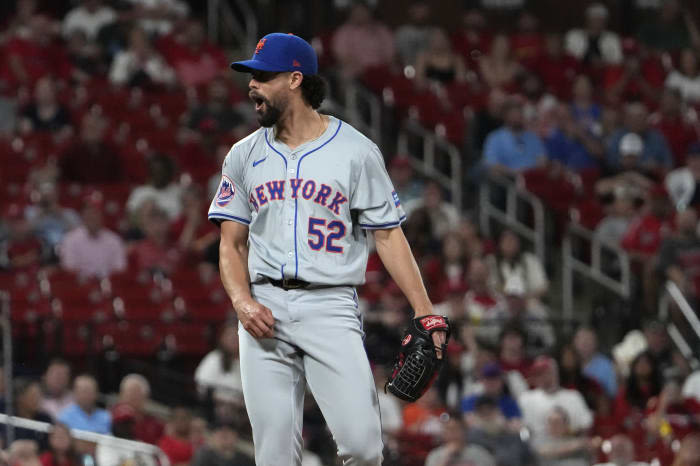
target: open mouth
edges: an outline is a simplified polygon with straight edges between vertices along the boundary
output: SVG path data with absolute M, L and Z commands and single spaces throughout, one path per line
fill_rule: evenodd
M 261 111 L 265 103 L 265 99 L 264 98 L 257 95 L 251 95 L 250 98 L 252 99 L 255 104 L 255 110 L 257 111 Z

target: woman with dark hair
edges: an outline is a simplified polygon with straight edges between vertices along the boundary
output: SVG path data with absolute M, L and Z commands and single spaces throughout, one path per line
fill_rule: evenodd
M 236 322 L 230 322 L 225 324 L 221 330 L 217 348 L 206 355 L 195 371 L 195 380 L 202 395 L 211 391 L 215 402 L 221 401 L 231 403 L 242 402 L 242 386 L 239 361 L 238 326 Z
M 433 303 L 441 303 L 447 298 L 450 290 L 458 288 L 464 284 L 465 276 L 467 270 L 468 262 L 466 255 L 465 245 L 459 234 L 450 231 L 443 239 L 442 244 L 441 255 L 428 262 L 423 270 L 427 281 L 426 285 Z
M 73 440 L 71 436 L 70 429 L 65 425 L 57 422 L 52 428 L 49 435 L 49 449 L 41 455 L 40 459 L 42 466 L 82 466 L 83 463 L 75 449 Z
M 615 413 L 617 417 L 627 425 L 635 424 L 640 417 L 644 415 L 650 399 L 659 395 L 663 387 L 663 377 L 656 361 L 650 352 L 644 351 L 637 356 L 630 365 L 630 373 L 626 384 L 620 387 L 615 403 Z
M 42 398 L 41 385 L 36 381 L 24 379 L 16 379 L 14 386 L 14 397 L 15 401 L 13 414 L 18 417 L 48 423 L 52 423 L 52 418 L 47 413 L 41 410 L 41 402 Z M 14 438 L 17 440 L 35 440 L 41 449 L 47 447 L 47 438 L 45 433 L 30 429 L 25 428 L 15 427 L 14 432 Z M 6 427 L 5 425 L 0 425 L 0 438 L 4 438 Z
M 561 387 L 579 391 L 583 396 L 590 409 L 595 410 L 597 405 L 597 398 L 599 394 L 603 393 L 601 386 L 594 380 L 583 374 L 583 370 L 580 358 L 572 344 L 566 344 L 560 349 L 558 358 L 560 382 Z

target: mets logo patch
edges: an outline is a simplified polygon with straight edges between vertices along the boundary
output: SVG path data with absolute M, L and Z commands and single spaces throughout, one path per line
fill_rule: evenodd
M 261 38 L 263 39 L 260 39 L 256 46 L 255 53 L 256 54 L 257 54 L 261 51 L 264 46 L 267 39 L 265 38 Z
M 394 201 L 395 207 L 399 207 L 401 204 L 397 193 L 395 192 L 397 191 L 392 191 L 392 196 Z
M 231 179 L 227 176 L 223 175 L 219 190 L 215 201 L 217 206 L 222 207 L 226 206 L 233 198 L 235 193 L 235 188 L 233 183 Z

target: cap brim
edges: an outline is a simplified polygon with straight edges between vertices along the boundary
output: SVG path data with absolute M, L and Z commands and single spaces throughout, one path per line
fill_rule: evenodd
M 281 71 L 278 66 L 274 66 L 266 63 L 259 60 L 245 60 L 231 63 L 230 67 L 234 70 L 240 72 L 251 72 L 252 70 L 274 72 L 279 72 Z

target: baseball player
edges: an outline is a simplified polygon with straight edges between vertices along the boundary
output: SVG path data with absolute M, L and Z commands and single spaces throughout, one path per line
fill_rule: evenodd
M 207 216 L 221 227 L 220 276 L 239 319 L 240 360 L 244 397 L 253 432 L 257 466 L 301 465 L 303 396 L 308 387 L 319 406 L 338 446 L 338 454 L 346 465 L 380 465 L 382 460 L 381 426 L 375 386 L 362 340 L 363 333 L 356 286 L 363 284 L 368 254 L 368 234 L 373 234 L 382 261 L 411 304 L 417 316 L 413 330 L 404 339 L 404 350 L 421 340 L 424 353 L 403 351 L 388 389 L 404 399 L 416 399 L 425 388 L 427 378 L 415 378 L 414 368 L 432 380 L 435 374 L 434 361 L 440 359 L 449 330 L 443 317 L 434 315 L 415 261 L 400 227 L 406 216 L 389 178 L 379 148 L 349 124 L 316 111 L 325 96 L 324 82 L 317 74 L 317 55 L 308 43 L 292 34 L 271 33 L 260 40 L 251 59 L 232 63 L 233 70 L 250 73 L 249 90 L 261 128 L 233 145 L 223 164 L 221 182 Z

